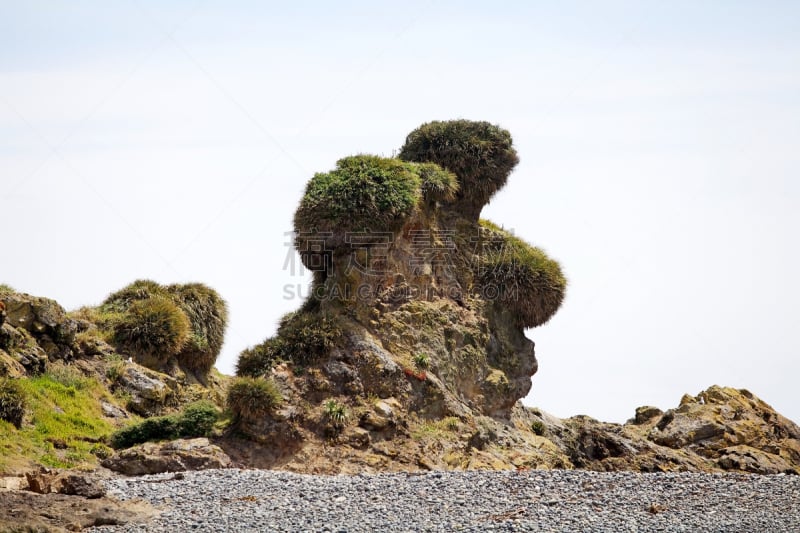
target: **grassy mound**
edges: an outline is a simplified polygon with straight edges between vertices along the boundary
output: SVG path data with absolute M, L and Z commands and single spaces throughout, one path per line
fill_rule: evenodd
M 186 367 L 206 373 L 213 367 L 220 352 L 223 344 L 228 315 L 227 304 L 216 291 L 205 285 L 197 283 L 180 285 L 171 285 L 165 288 L 188 318 L 191 331 L 185 346 L 177 355 L 178 361 Z
M 459 188 L 459 184 L 457 176 L 452 172 L 444 169 L 434 163 L 420 163 L 417 167 L 421 182 L 421 188 L 424 198 L 430 202 L 450 203 L 456 199 Z
M 16 292 L 11 286 L 4 284 L 0 284 L 0 295 L 13 294 Z
M 133 302 L 128 309 L 114 324 L 114 341 L 125 348 L 147 366 L 157 368 L 182 350 L 188 341 L 190 330 L 189 320 L 184 312 L 169 298 L 162 296 L 155 296 Z
M 243 352 L 238 360 L 236 372 L 238 376 L 248 376 L 255 377 L 264 375 L 279 361 L 286 361 L 301 366 L 306 366 L 317 362 L 326 356 L 344 334 L 335 318 L 323 313 L 294 312 L 286 315 L 281 319 L 276 335 L 260 344 Z
M 398 160 L 368 155 L 357 155 L 338 160 L 336 169 L 326 173 L 318 173 L 310 181 L 294 217 L 294 229 L 298 235 L 295 245 L 307 266 L 313 269 L 307 259 L 308 251 L 313 249 L 313 243 L 320 240 L 320 234 L 331 233 L 324 241 L 326 250 L 343 243 L 346 233 L 393 232 L 400 228 L 405 220 L 412 212 L 420 197 L 420 180 L 416 167 Z
M 201 283 L 175 284 L 165 287 L 151 280 L 138 280 L 108 296 L 98 308 L 85 308 L 73 313 L 73 318 L 80 318 L 96 324 L 100 330 L 100 336 L 131 355 L 141 364 L 158 370 L 174 355 L 182 367 L 206 374 L 213 366 L 222 348 L 228 315 L 227 304 L 215 290 Z
M 487 246 L 483 253 L 477 278 L 484 298 L 498 302 L 511 311 L 517 319 L 520 326 L 530 328 L 544 324 L 554 315 L 561 305 L 565 296 L 567 283 L 558 262 L 550 258 L 540 249 L 531 246 L 522 240 L 486 221 L 480 221 L 489 238 Z
M 275 383 L 269 379 L 244 377 L 235 380 L 231 385 L 228 392 L 227 403 L 234 420 L 250 420 L 263 417 L 271 413 L 282 401 L 282 397 Z
M 518 156 L 512 145 L 512 138 L 508 131 L 490 123 L 463 120 L 437 121 L 424 124 L 409 134 L 399 154 L 399 158 L 405 161 L 424 162 L 431 162 L 455 173 L 458 177 L 460 184 L 458 195 L 457 209 L 465 215 L 477 220 L 481 209 L 499 189 L 504 186 L 510 173 L 518 162 Z

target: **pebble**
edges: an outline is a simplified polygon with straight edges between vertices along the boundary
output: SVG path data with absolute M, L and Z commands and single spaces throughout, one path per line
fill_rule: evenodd
M 275 471 L 226 469 L 188 472 L 179 480 L 172 473 L 106 481 L 110 495 L 122 499 L 145 499 L 163 511 L 149 523 L 89 528 L 85 531 L 102 532 L 205 531 L 216 532 L 311 531 L 343 532 L 408 531 L 517 531 L 588 532 L 647 531 L 672 532 L 696 531 L 719 532 L 727 531 L 780 532 L 800 531 L 800 476 L 732 474 L 596 472 L 559 470 L 543 471 L 516 471 L 434 472 L 422 475 L 390 474 L 344 476 L 314 476 Z

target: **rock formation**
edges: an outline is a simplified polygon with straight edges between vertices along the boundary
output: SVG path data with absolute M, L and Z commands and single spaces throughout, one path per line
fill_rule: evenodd
M 558 264 L 541 251 L 479 216 L 481 209 L 504 184 L 518 160 L 509 132 L 488 123 L 460 121 L 426 123 L 409 135 L 396 160 L 366 155 L 344 157 L 331 172 L 315 174 L 308 184 L 294 218 L 297 252 L 314 277 L 309 297 L 299 310 L 283 318 L 275 336 L 241 354 L 235 395 L 228 397 L 238 433 L 263 446 L 259 465 L 303 471 L 348 472 L 437 468 L 571 468 L 653 470 L 703 470 L 734 469 L 757 472 L 797 471 L 795 427 L 789 421 L 774 419 L 780 430 L 770 428 L 763 402 L 742 397 L 748 393 L 713 387 L 700 395 L 699 408 L 684 407 L 663 413 L 654 408 L 639 409 L 635 420 L 626 425 L 604 424 L 583 416 L 560 420 L 518 403 L 529 392 L 537 364 L 533 345 L 523 330 L 547 323 L 564 300 L 566 281 Z M 253 454 L 238 454 L 246 462 Z

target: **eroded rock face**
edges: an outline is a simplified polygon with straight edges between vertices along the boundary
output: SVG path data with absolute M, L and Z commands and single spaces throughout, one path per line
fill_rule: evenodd
M 747 390 L 713 386 L 696 396 L 684 395 L 679 406 L 664 413 L 652 406 L 636 409 L 636 416 L 624 425 L 602 423 L 586 417 L 575 417 L 564 420 L 564 427 L 553 432 L 554 439 L 567 453 L 575 466 L 599 470 L 625 470 L 648 471 L 684 470 L 699 471 L 734 470 L 763 474 L 790 473 L 800 474 L 800 428 Z

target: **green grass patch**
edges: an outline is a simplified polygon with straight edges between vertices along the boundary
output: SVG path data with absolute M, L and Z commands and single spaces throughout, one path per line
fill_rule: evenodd
M 17 384 L 26 397 L 27 405 L 25 420 L 20 429 L 7 422 L 0 422 L 0 471 L 24 460 L 36 461 L 47 466 L 64 468 L 96 464 L 97 460 L 91 451 L 95 441 L 102 440 L 113 431 L 113 426 L 103 418 L 100 403 L 101 398 L 110 401 L 105 389 L 97 380 L 80 376 L 70 370 L 59 369 L 59 365 L 52 365 L 48 372 L 40 376 L 17 379 Z M 58 449 L 53 443 L 63 443 L 63 449 Z
M 220 415 L 219 411 L 215 405 L 208 401 L 202 400 L 188 405 L 179 413 L 165 416 L 147 418 L 139 422 L 116 431 L 110 439 L 113 447 L 119 449 L 150 441 L 167 440 L 178 438 L 184 438 L 205 437 L 210 435 Z

